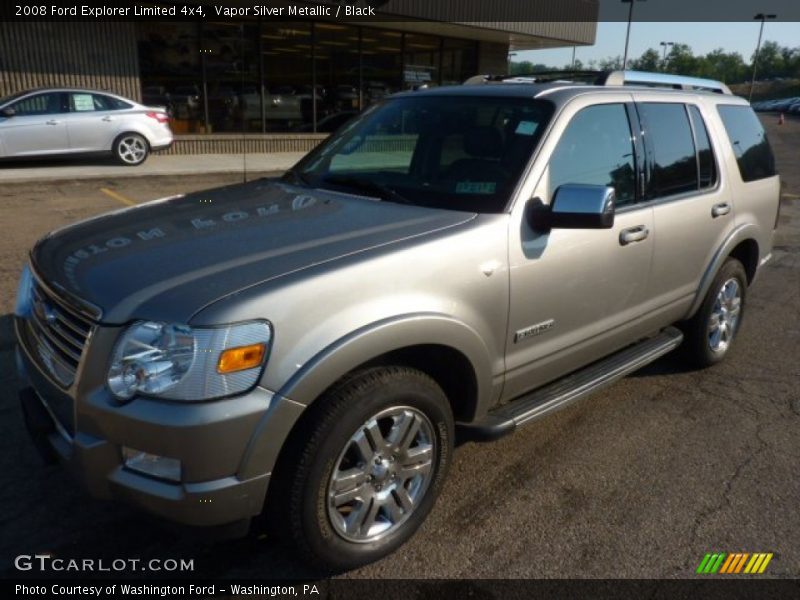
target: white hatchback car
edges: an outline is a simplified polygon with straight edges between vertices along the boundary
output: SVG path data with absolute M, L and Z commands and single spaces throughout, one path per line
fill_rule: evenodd
M 144 106 L 126 98 L 106 92 L 82 89 L 53 88 L 26 91 L 0 99 L 0 158 L 96 153 L 111 153 L 122 164 L 132 166 L 138 165 L 145 161 L 150 152 L 168 147 L 173 142 L 173 135 L 169 126 L 169 118 L 165 108 Z

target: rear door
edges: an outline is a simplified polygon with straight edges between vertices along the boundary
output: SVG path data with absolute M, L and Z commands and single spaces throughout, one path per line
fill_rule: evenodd
M 109 150 L 118 130 L 120 114 L 110 103 L 111 98 L 105 95 L 88 92 L 68 92 L 69 113 L 66 117 L 70 148 L 74 152 L 92 152 Z
M 8 106 L 17 112 L 12 118 L 0 119 L 0 136 L 6 156 L 30 156 L 68 152 L 69 148 L 65 117 L 65 94 L 61 92 L 46 92 L 28 96 Z
M 719 149 L 715 147 L 709 132 L 709 119 L 700 100 L 678 102 L 642 94 L 635 94 L 647 159 L 646 170 L 645 200 L 653 205 L 655 227 L 653 268 L 648 295 L 652 310 L 666 310 L 678 318 L 690 307 L 702 277 L 716 251 L 734 228 L 734 213 L 730 187 L 720 175 Z

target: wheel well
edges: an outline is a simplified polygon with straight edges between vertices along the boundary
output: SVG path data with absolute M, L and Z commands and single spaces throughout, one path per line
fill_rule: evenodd
M 731 252 L 729 256 L 735 258 L 741 262 L 744 267 L 747 277 L 748 284 L 750 284 L 755 276 L 758 265 L 759 257 L 759 251 L 757 242 L 752 239 L 747 239 L 738 244 Z
M 432 344 L 412 346 L 394 350 L 374 358 L 358 366 L 350 372 L 377 366 L 404 366 L 416 369 L 425 373 L 435 380 L 442 389 L 449 400 L 452 412 L 456 421 L 473 419 L 477 405 L 478 393 L 477 379 L 472 365 L 467 357 L 460 352 L 448 346 Z

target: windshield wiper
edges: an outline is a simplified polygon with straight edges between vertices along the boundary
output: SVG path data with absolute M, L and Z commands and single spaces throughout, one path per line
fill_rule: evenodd
M 371 180 L 353 176 L 345 175 L 331 175 L 323 179 L 323 183 L 330 183 L 352 188 L 355 190 L 367 193 L 371 195 L 376 195 L 379 199 L 405 204 L 410 204 L 409 200 L 391 188 Z

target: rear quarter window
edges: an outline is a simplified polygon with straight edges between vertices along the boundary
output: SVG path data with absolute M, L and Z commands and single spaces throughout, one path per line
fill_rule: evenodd
M 736 157 L 739 170 L 743 181 L 749 182 L 774 176 L 776 174 L 774 157 L 765 132 L 758 118 L 749 106 L 718 105 L 717 109 L 725 128 L 727 136 Z

